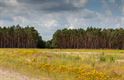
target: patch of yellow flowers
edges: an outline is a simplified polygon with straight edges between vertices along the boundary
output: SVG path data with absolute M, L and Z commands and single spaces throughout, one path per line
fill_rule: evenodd
M 89 67 L 89 66 L 84 65 L 84 66 L 75 67 L 74 65 L 72 66 L 71 64 L 70 66 L 64 65 L 54 65 L 46 63 L 40 64 L 40 67 L 38 67 L 42 70 L 45 70 L 46 72 L 55 73 L 59 73 L 60 75 L 63 74 L 74 74 L 75 75 L 75 79 L 73 80 L 110 80 L 110 77 L 105 74 L 106 73 L 101 72 Z
M 81 73 L 78 77 L 78 80 L 109 80 L 109 75 L 108 77 L 105 73 L 99 72 L 94 69 L 95 70 L 92 70 L 88 72 Z

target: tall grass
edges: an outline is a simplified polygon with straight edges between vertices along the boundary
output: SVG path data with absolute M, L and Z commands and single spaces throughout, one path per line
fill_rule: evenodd
M 105 53 L 101 53 L 103 54 L 100 54 L 99 59 L 100 62 L 111 62 L 109 63 L 114 62 L 115 62 L 117 58 L 115 55 L 105 55 Z
M 104 53 L 99 52 L 99 54 L 78 54 L 64 54 L 52 53 L 51 50 L 40 50 L 34 49 L 36 50 L 31 49 L 25 50 L 27 49 L 19 49 L 15 50 L 9 49 L 3 50 L 5 49 L 1 50 L 0 51 L 0 67 L 2 67 L 6 69 L 11 69 L 15 71 L 19 72 L 25 75 L 32 77 L 38 77 L 42 79 L 44 76 L 49 78 L 53 80 L 117 80 L 118 78 L 118 74 L 120 75 L 119 80 L 123 80 L 124 79 L 123 72 L 124 69 L 121 67 L 124 67 L 124 65 L 120 63 L 121 64 L 116 63 L 116 59 L 118 59 L 112 54 L 114 53 L 109 54 L 104 52 Z M 119 71 L 115 68 L 119 68 L 121 71 L 117 72 Z M 120 52 L 118 55 L 119 56 Z M 114 72 L 115 74 L 112 73 Z M 122 53 L 121 54 L 122 56 Z

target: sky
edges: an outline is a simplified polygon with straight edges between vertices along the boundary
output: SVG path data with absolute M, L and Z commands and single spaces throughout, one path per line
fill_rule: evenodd
M 84 28 L 84 29 L 91 26 L 95 27 L 104 28 L 124 28 L 124 0 L 0 0 L 0 26 L 8 26 L 20 24 L 22 26 L 27 26 L 27 25 L 35 27 L 41 35 L 44 40 L 48 40 L 52 38 L 53 33 L 58 29 L 69 28 L 69 29 L 80 28 Z

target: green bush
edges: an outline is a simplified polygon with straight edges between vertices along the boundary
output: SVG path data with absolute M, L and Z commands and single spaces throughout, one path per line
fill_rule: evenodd
M 101 55 L 100 53 L 99 61 L 102 62 L 115 62 L 116 58 L 115 56 L 111 55 L 105 55 L 103 52 Z

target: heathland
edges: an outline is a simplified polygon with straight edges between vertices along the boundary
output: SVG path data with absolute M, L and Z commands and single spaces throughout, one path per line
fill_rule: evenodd
M 14 48 L 16 49 L 0 49 L 0 69 L 5 70 L 11 70 L 17 73 L 19 73 L 33 79 L 34 80 L 35 78 L 39 80 L 124 80 L 124 50 L 104 50 L 100 49 L 96 50 L 90 49 L 18 49 Z

